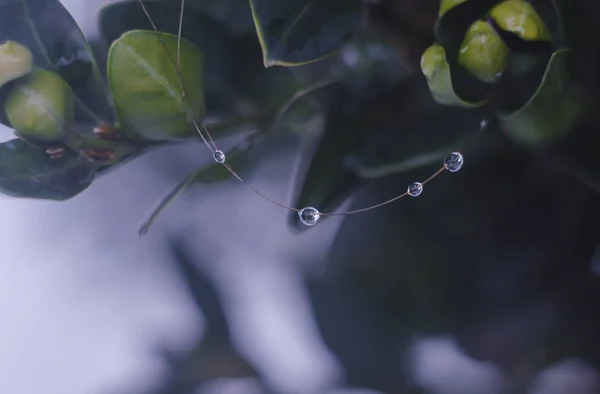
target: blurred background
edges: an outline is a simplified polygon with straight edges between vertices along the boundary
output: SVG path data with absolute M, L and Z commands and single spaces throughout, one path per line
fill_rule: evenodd
M 591 394 L 600 392 L 600 285 L 600 254 L 595 258 L 600 232 L 598 195 L 584 184 L 562 172 L 554 164 L 512 144 L 493 125 L 464 151 L 466 166 L 458 174 L 444 174 L 428 186 L 424 195 L 357 216 L 328 218 L 307 231 L 299 231 L 290 219 L 290 213 L 255 196 L 234 180 L 192 188 L 170 205 L 145 237 L 138 236 L 137 228 L 153 204 L 192 170 L 212 159 L 203 145 L 195 143 L 155 150 L 96 180 L 87 191 L 64 203 L 0 197 L 0 394 L 256 394 L 269 393 L 312 394 Z M 258 189 L 279 200 L 293 204 L 315 148 L 322 117 L 316 116 L 291 133 L 279 133 L 254 146 L 249 154 L 254 166 L 243 174 Z M 378 71 L 388 79 L 409 73 L 410 67 L 379 40 L 371 38 L 347 46 L 327 64 L 282 71 L 299 81 L 337 63 L 358 69 L 368 61 L 387 65 Z M 482 113 L 466 116 L 462 110 L 405 119 L 406 129 L 395 141 L 405 149 L 429 144 L 439 134 L 466 135 L 477 129 Z M 335 198 L 341 210 L 362 207 L 403 192 L 407 184 L 436 170 L 438 163 L 356 184 Z M 98 13 L 107 0 L 62 0 L 94 47 L 99 44 Z M 437 2 L 403 2 L 418 22 L 427 25 L 436 17 Z M 395 104 L 384 110 L 396 113 L 406 100 L 424 100 L 417 94 L 397 98 L 397 92 L 378 89 L 374 96 Z M 375 136 L 366 154 L 390 155 L 377 140 L 378 128 L 389 133 L 391 125 L 381 121 L 365 131 Z M 354 106 L 341 108 L 337 139 L 344 140 Z M 409 53 L 421 53 L 425 38 L 397 43 Z M 239 134 L 220 142 L 229 147 L 240 140 Z M 251 46 L 260 67 L 260 48 L 256 42 Z M 365 109 L 376 112 L 381 104 L 374 100 Z M 0 130 L 2 141 L 12 138 L 10 130 Z M 403 136 L 412 131 L 411 144 L 403 145 Z M 424 80 L 410 80 L 423 93 Z

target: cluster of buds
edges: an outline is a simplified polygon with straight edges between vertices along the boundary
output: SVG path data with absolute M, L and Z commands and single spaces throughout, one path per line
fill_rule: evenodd
M 488 84 L 492 84 L 498 81 L 508 66 L 510 55 L 510 49 L 504 41 L 501 33 L 505 32 L 516 35 L 523 40 L 551 43 L 552 38 L 549 30 L 545 23 L 530 3 L 524 0 L 506 0 L 492 7 L 489 12 L 471 24 L 468 29 L 459 48 L 458 58 L 458 65 L 463 68 L 480 81 Z M 427 49 L 422 56 L 421 63 L 422 71 L 431 83 L 435 78 L 437 71 L 447 66 L 445 48 L 441 45 L 436 43 Z M 469 0 L 442 0 L 440 4 L 440 17 Z
M 34 58 L 30 50 L 25 46 L 13 41 L 8 41 L 0 45 L 0 88 L 6 91 L 4 103 L 6 117 L 17 136 L 31 144 L 45 148 L 47 154 L 53 159 L 60 159 L 69 149 L 66 143 L 73 132 L 75 117 L 75 96 L 69 84 L 53 71 L 35 67 Z M 102 162 L 114 159 L 115 153 L 105 149 L 87 149 L 80 153 L 89 160 Z M 92 130 L 99 139 L 114 141 L 120 139 L 120 133 L 112 125 L 101 125 Z
M 518 142 L 530 145 L 536 145 L 548 143 L 570 131 L 585 113 L 585 94 L 571 82 L 567 65 L 568 50 L 565 46 L 560 8 L 551 0 L 441 0 L 439 12 L 440 19 L 436 28 L 436 42 L 423 53 L 421 60 L 421 68 L 426 78 L 433 97 L 440 104 L 472 108 L 488 104 L 499 120 L 500 127 Z

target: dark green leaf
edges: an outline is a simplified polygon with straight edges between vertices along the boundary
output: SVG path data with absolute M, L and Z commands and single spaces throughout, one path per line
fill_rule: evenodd
M 237 36 L 248 32 L 253 29 L 254 25 L 250 8 L 247 0 L 186 0 L 186 7 L 195 8 L 206 12 L 214 18 L 226 26 L 231 33 Z M 166 2 L 172 2 L 172 0 L 162 0 Z
M 174 200 L 191 186 L 197 184 L 201 184 L 206 185 L 225 181 L 233 175 L 221 164 L 213 162 L 192 172 L 165 196 L 160 200 L 143 221 L 138 230 L 139 235 L 145 235 L 160 215 Z M 227 162 L 236 172 L 246 164 L 248 158 L 248 154 L 252 144 L 249 142 L 233 149 L 226 153 Z
M 548 63 L 552 55 L 551 52 L 533 53 L 525 52 L 511 53 L 511 58 L 507 70 L 504 72 L 500 81 L 494 92 L 494 98 L 493 102 L 494 106 L 498 112 L 507 113 L 513 112 L 524 106 L 533 96 L 540 85 L 548 66 Z
M 231 105 L 233 88 L 233 80 L 235 76 L 235 65 L 239 62 L 234 51 L 234 39 L 225 29 L 222 24 L 205 14 L 190 7 L 186 1 L 182 30 L 182 37 L 191 42 L 198 47 L 204 56 L 205 62 L 204 69 L 208 111 Z M 106 42 L 110 44 L 128 31 L 135 30 L 154 30 L 141 6 L 137 0 L 131 0 L 114 3 L 102 8 L 100 16 L 100 27 L 102 36 Z M 144 1 L 144 5 L 154 23 L 159 31 L 172 34 L 178 34 L 180 17 L 181 2 L 171 0 L 162 2 L 150 1 Z M 249 7 L 246 1 L 245 5 L 249 14 Z
M 44 149 L 29 144 L 19 139 L 16 139 L 0 144 L 0 191 L 12 196 L 51 200 L 66 200 L 78 194 L 90 186 L 94 178 L 96 166 L 78 157 L 75 153 L 69 152 L 59 159 L 51 159 Z
M 386 127 L 379 128 L 357 157 L 350 161 L 350 165 L 355 167 L 356 173 L 363 178 L 378 178 L 435 164 L 441 166 L 444 158 L 451 152 L 455 150 L 461 150 L 469 139 L 477 133 L 484 111 L 469 111 L 457 108 L 439 107 L 422 110 L 399 111 L 393 122 Z
M 48 70 L 55 71 L 70 85 L 76 97 L 77 109 L 77 119 L 84 121 L 93 121 L 97 124 L 109 123 L 114 118 L 98 67 L 89 46 L 76 23 L 68 12 L 58 0 L 0 0 L 0 42 L 7 40 L 12 40 L 25 46 L 32 52 L 35 66 Z
M 291 69 L 282 67 L 266 69 L 262 63 L 262 54 L 260 45 L 257 39 L 254 31 L 236 38 L 235 47 L 236 59 L 244 59 L 244 61 L 236 61 L 235 68 L 235 86 L 236 92 L 245 103 L 250 103 L 254 105 L 261 111 L 273 111 L 298 90 L 303 86 L 294 75 Z
M 585 113 L 588 107 L 584 94 L 580 88 L 572 83 L 567 68 L 568 51 L 558 51 L 552 56 L 539 88 L 526 105 L 517 111 L 499 116 L 500 126 L 511 138 L 522 144 L 533 146 L 549 143 L 565 135 L 572 129 Z
M 375 78 L 366 86 L 356 86 L 348 82 L 331 85 L 332 105 L 326 110 L 324 132 L 301 184 L 296 206 L 300 207 L 313 206 L 324 212 L 331 212 L 337 208 L 354 188 L 358 186 L 360 180 L 352 169 L 346 163 L 346 158 L 356 155 L 375 132 L 380 129 L 401 128 L 401 124 L 396 123 L 392 115 L 400 112 L 402 108 L 413 108 L 425 102 L 435 106 L 425 86 L 420 92 L 419 96 L 415 95 L 412 86 L 416 81 L 421 81 L 421 86 L 424 86 L 422 79 L 416 78 L 390 87 L 387 79 L 382 80 Z M 301 228 L 297 215 L 292 215 L 292 224 Z
M 567 43 L 565 33 L 565 28 L 562 16 L 562 5 L 556 0 L 531 0 L 530 2 L 546 25 L 550 32 L 553 44 L 555 48 L 564 48 Z
M 288 112 L 290 111 L 302 101 L 311 100 L 319 101 L 319 93 L 327 94 L 332 92 L 334 86 L 340 84 L 341 80 L 336 78 L 325 79 L 298 91 L 287 101 L 281 106 L 277 112 L 273 121 L 273 127 L 276 131 L 285 128 L 280 126 Z
M 181 39 L 180 56 L 180 74 L 177 70 L 178 37 L 174 35 L 150 31 L 137 30 L 126 33 L 112 44 L 108 59 L 108 80 L 123 131 L 137 138 L 156 141 L 177 139 L 191 137 L 194 133 L 191 118 L 200 125 L 205 115 L 205 103 L 203 87 L 203 56 L 195 45 L 185 39 Z M 182 81 L 185 88 L 185 98 L 183 94 Z
M 313 62 L 331 54 L 352 38 L 354 32 L 358 30 L 361 24 L 360 5 L 359 0 L 250 0 L 253 15 L 259 40 L 263 50 L 264 66 L 268 67 L 276 65 L 291 66 Z

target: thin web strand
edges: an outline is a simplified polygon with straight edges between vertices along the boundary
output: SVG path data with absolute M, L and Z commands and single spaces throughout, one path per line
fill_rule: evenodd
M 182 28 L 184 18 L 185 0 L 181 0 L 181 5 L 177 44 L 177 62 L 174 60 L 160 35 L 159 38 L 164 49 L 167 55 L 176 68 L 176 69 L 181 86 L 183 99 L 187 102 L 185 87 L 181 71 L 181 60 L 180 56 Z M 288 210 L 301 213 L 301 209 L 295 208 L 287 205 L 269 197 L 241 178 L 233 168 L 225 160 L 222 164 L 233 176 L 255 194 L 269 202 Z M 380 203 L 364 208 L 342 212 L 321 212 L 320 216 L 341 216 L 354 214 L 368 211 L 382 207 L 408 196 L 408 191 L 404 193 Z M 203 124 L 202 128 L 208 137 L 207 139 L 195 120 L 191 118 L 193 125 L 205 144 L 211 151 L 213 155 L 218 148 L 207 127 Z M 142 0 L 138 0 L 147 18 L 156 32 L 160 32 L 155 24 L 145 6 Z M 445 171 L 445 167 L 441 167 L 421 184 L 424 185 L 430 182 Z M 475 135 L 477 135 L 486 127 L 480 127 L 478 131 Z
M 402 194 L 397 196 L 383 202 L 367 207 L 359 209 L 348 211 L 343 212 L 323 213 L 319 213 L 323 216 L 340 216 L 353 214 L 360 213 L 368 211 L 382 207 L 394 202 L 409 195 L 407 191 Z M 442 167 L 431 176 L 420 184 L 424 185 L 428 183 L 445 171 L 445 167 Z

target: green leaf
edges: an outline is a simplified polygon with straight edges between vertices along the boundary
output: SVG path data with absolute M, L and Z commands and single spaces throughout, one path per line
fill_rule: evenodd
M 178 37 L 170 34 L 139 30 L 126 33 L 113 43 L 110 49 L 108 59 L 108 80 L 123 131 L 136 138 L 147 140 L 174 140 L 194 136 L 192 120 L 200 125 L 205 115 L 205 104 L 203 86 L 203 57 L 197 47 L 185 39 L 181 39 L 180 58 L 181 74 L 177 72 L 177 59 Z M 185 98 L 181 84 L 180 75 L 185 87 Z
M 328 56 L 350 40 L 361 24 L 360 2 L 356 0 L 250 0 L 253 15 L 259 40 L 263 50 L 264 66 L 269 67 L 277 65 L 286 66 L 294 66 L 313 62 Z
M 244 34 L 253 29 L 254 25 L 251 11 L 247 0 L 186 0 L 186 6 L 204 11 L 223 24 L 226 25 L 228 30 L 233 34 L 237 36 Z M 162 0 L 168 2 L 173 0 Z
M 42 146 L 49 146 L 60 145 L 72 131 L 74 119 L 74 97 L 70 86 L 61 78 L 56 73 L 36 68 L 32 73 L 12 87 L 6 101 L 6 112 L 11 125 L 19 136 L 34 144 Z
M 331 92 L 333 87 L 340 84 L 341 79 L 337 78 L 326 78 L 298 91 L 279 108 L 273 120 L 273 130 L 280 130 L 286 128 L 280 126 L 287 114 L 291 111 L 303 101 L 312 100 L 317 101 L 317 106 L 319 103 L 319 93 L 323 93 L 326 94 Z
M 427 80 L 430 91 L 434 100 L 443 105 L 452 105 L 470 108 L 475 107 L 482 106 L 485 102 L 472 103 L 464 101 L 458 97 L 453 88 L 450 69 L 446 60 L 445 51 L 441 45 L 434 44 L 423 53 L 421 60 L 421 69 Z
M 232 174 L 220 163 L 214 162 L 201 167 L 188 175 L 175 187 L 166 195 L 161 199 L 142 222 L 138 229 L 139 236 L 146 235 L 156 220 L 160 215 L 173 201 L 190 187 L 196 184 L 200 184 L 207 185 L 224 181 L 231 178 Z M 226 152 L 227 162 L 236 172 L 247 164 L 248 154 L 253 144 L 249 142 L 234 148 Z
M 474 22 L 486 15 L 494 5 L 501 2 L 503 0 L 478 0 L 476 1 L 467 1 L 457 5 L 446 12 L 440 19 L 436 28 L 436 43 L 443 47 L 445 54 L 445 58 L 449 67 L 450 79 L 452 90 L 461 101 L 472 103 L 477 103 L 488 101 L 490 96 L 491 90 L 490 85 L 478 80 L 465 69 L 459 65 L 458 58 L 462 44 L 468 30 Z
M 186 0 L 181 35 L 198 47 L 204 56 L 205 88 L 207 99 L 207 112 L 229 107 L 230 111 L 234 88 L 233 81 L 236 75 L 236 65 L 240 63 L 234 49 L 235 41 L 222 24 L 205 14 L 191 7 Z M 154 30 L 138 0 L 116 2 L 107 6 L 102 9 L 100 15 L 100 29 L 103 38 L 109 45 L 127 32 L 133 30 Z M 143 1 L 144 5 L 157 29 L 163 33 L 178 34 L 180 17 L 181 1 Z M 246 0 L 244 4 L 250 15 L 249 7 Z
M 540 17 L 544 22 L 549 30 L 554 48 L 565 48 L 567 45 L 567 39 L 565 33 L 565 19 L 563 15 L 563 0 L 531 0 L 530 3 Z
M 90 48 L 81 31 L 69 13 L 58 0 L 1 0 L 0 5 L 0 42 L 11 40 L 28 48 L 33 53 L 34 66 L 56 72 L 72 87 L 77 105 L 76 112 L 76 119 L 88 123 L 92 121 L 96 124 L 106 124 L 111 122 L 113 115 L 98 66 Z
M 0 144 L 0 191 L 12 196 L 20 197 L 62 201 L 70 198 L 80 193 L 90 186 L 94 178 L 96 166 L 88 161 L 82 159 L 72 152 L 66 152 L 61 158 L 51 159 L 44 149 L 29 144 L 20 139 L 16 139 Z
M 577 123 L 585 113 L 588 108 L 584 94 L 580 88 L 572 83 L 567 66 L 569 51 L 561 50 L 552 55 L 541 83 L 533 97 L 520 109 L 512 113 L 500 114 L 499 119 L 500 125 L 506 134 L 519 143 L 530 146 L 537 146 L 550 143 L 555 140 L 566 135 Z

